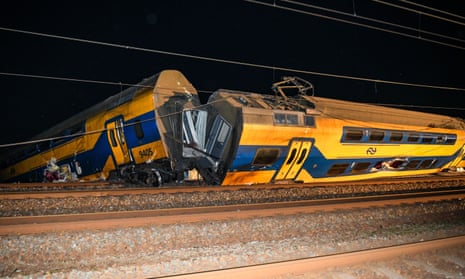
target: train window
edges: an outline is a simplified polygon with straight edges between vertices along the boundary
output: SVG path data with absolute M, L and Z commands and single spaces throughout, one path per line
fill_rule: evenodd
M 410 142 L 418 142 L 419 138 L 420 140 L 420 135 L 416 133 L 409 133 L 408 136 L 407 141 Z
M 391 142 L 398 142 L 402 141 L 403 135 L 403 133 L 401 132 L 391 132 L 391 134 L 389 140 Z
M 433 161 L 432 159 L 428 159 L 430 160 L 426 160 L 422 161 L 419 167 L 420 169 L 424 169 L 428 168 L 432 165 Z
M 417 167 L 420 162 L 420 160 L 411 160 L 413 161 L 409 161 L 406 167 L 408 169 L 413 169 L 417 168 Z
M 260 165 L 262 166 L 267 165 L 271 165 L 277 160 L 280 153 L 280 150 L 276 148 L 262 148 L 258 149 L 255 155 L 255 157 L 252 164 L 255 165 Z
M 436 137 L 436 143 L 439 144 L 454 144 L 456 141 L 456 135 L 440 135 Z
M 372 164 L 369 162 L 358 162 L 360 163 L 355 163 L 353 167 L 352 168 L 351 172 L 354 173 L 358 173 L 363 172 L 368 169 L 368 167 Z
M 297 149 L 295 148 L 293 148 L 290 155 L 289 156 L 288 161 L 287 159 L 286 165 L 290 164 L 294 159 L 296 155 L 297 151 Z
M 292 114 L 288 114 L 287 117 L 287 124 L 296 125 L 298 124 L 298 119 L 297 115 Z
M 304 116 L 304 125 L 306 126 L 315 127 L 315 120 L 313 116 Z
M 274 122 L 277 124 L 285 124 L 294 125 L 298 125 L 298 116 L 295 114 L 289 114 L 279 113 L 275 113 L 274 116 Z
M 384 138 L 384 131 L 371 130 L 369 134 L 369 140 L 372 141 L 382 141 Z
M 307 150 L 308 149 L 304 149 L 301 153 L 301 154 L 297 162 L 296 163 L 297 165 L 301 164 L 304 159 L 306 158 Z
M 137 138 L 140 139 L 144 138 L 144 134 L 140 120 L 137 120 L 134 125 L 134 127 L 135 133 Z
M 330 169 L 328 170 L 327 175 L 328 176 L 333 176 L 338 175 L 344 173 L 347 168 L 350 165 L 347 163 L 339 163 L 341 164 L 336 164 L 332 165 Z
M 286 115 L 284 114 L 280 114 L 276 113 L 275 115 L 274 113 L 274 122 L 277 124 L 285 124 L 286 122 Z
M 359 129 L 348 129 L 346 133 L 344 139 L 346 141 L 359 141 L 362 139 L 363 135 L 363 130 Z
M 456 138 L 456 136 L 454 135 L 449 135 L 445 137 L 447 138 L 446 139 L 445 144 L 455 144 Z
M 445 136 L 437 136 L 436 141 L 437 144 L 442 144 L 446 141 L 447 137 Z
M 115 134 L 114 128 L 113 130 L 112 128 L 110 131 L 110 138 L 112 146 L 115 147 L 118 145 L 116 141 Z
M 433 136 L 431 135 L 424 135 L 422 138 L 421 142 L 424 143 L 433 143 Z

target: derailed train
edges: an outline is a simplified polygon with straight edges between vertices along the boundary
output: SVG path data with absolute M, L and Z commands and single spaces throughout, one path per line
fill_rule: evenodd
M 195 88 L 179 71 L 165 70 L 63 122 L 35 137 L 35 143 L 8 151 L 1 156 L 0 181 L 15 182 L 116 179 L 157 185 L 195 181 L 211 185 L 233 185 L 298 182 L 302 183 L 357 180 L 385 177 L 424 175 L 447 171 L 461 171 L 465 166 L 465 121 L 451 117 L 318 97 L 308 93 L 313 90 L 310 83 L 295 77 L 287 77 L 272 86 L 275 95 L 260 94 L 220 89 L 212 94 L 207 103 L 201 104 Z

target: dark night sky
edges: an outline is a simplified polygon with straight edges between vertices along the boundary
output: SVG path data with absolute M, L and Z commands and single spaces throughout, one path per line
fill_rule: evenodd
M 12 1 L 0 10 L 0 27 L 17 29 L 123 45 L 287 68 L 394 81 L 465 88 L 464 68 L 465 62 L 465 50 L 453 48 L 297 13 L 241 1 L 91 1 L 21 1 Z M 164 69 L 177 69 L 182 71 L 198 90 L 211 91 L 221 88 L 263 92 L 269 92 L 270 85 L 284 75 L 297 75 L 313 83 L 316 88 L 315 95 L 372 103 L 383 103 L 462 108 L 462 110 L 428 110 L 465 118 L 465 92 L 390 85 L 325 77 L 200 60 L 50 38 L 0 30 L 0 72 L 50 76 L 127 83 L 135 83 Z M 120 91 L 120 86 L 104 85 L 0 75 L 2 128 L 0 144 L 23 141 L 80 111 Z M 423 29 L 465 40 L 465 26 L 448 23 L 381 5 L 369 0 L 300 1 L 352 13 L 354 2 L 358 15 L 381 19 L 417 28 L 420 21 Z M 465 5 L 462 0 L 450 1 L 415 1 L 419 3 L 465 16 Z M 402 5 L 401 1 L 385 0 Z M 465 43 L 453 42 L 465 47 Z M 300 7 L 314 13 L 312 9 Z

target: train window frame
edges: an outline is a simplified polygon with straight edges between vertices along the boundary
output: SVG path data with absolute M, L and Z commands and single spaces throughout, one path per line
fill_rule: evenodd
M 258 148 L 256 151 L 254 158 L 252 162 L 252 165 L 257 166 L 270 166 L 274 164 L 278 159 L 280 155 L 281 151 L 279 148 Z
M 345 173 L 350 164 L 348 163 L 336 163 L 332 165 L 331 166 L 326 173 L 326 176 L 336 176 Z
M 344 134 L 343 141 L 353 142 L 357 142 L 362 141 L 364 134 L 364 133 L 363 129 L 349 128 L 351 129 L 347 129 Z
M 385 131 L 381 130 L 369 130 L 368 140 L 371 142 L 380 142 L 384 141 L 384 140 L 386 133 Z

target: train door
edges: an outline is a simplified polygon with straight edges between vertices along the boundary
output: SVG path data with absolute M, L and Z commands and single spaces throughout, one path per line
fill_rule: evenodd
M 123 121 L 121 118 L 110 122 L 106 123 L 107 135 L 108 139 L 112 152 L 115 162 L 116 166 L 122 165 L 130 163 L 133 159 L 128 149 L 124 132 L 124 128 Z
M 312 146 L 312 142 L 308 140 L 300 139 L 295 139 L 290 142 L 289 151 L 285 160 L 275 177 L 275 181 L 280 180 L 293 180 L 297 175 L 301 169 L 310 152 Z

